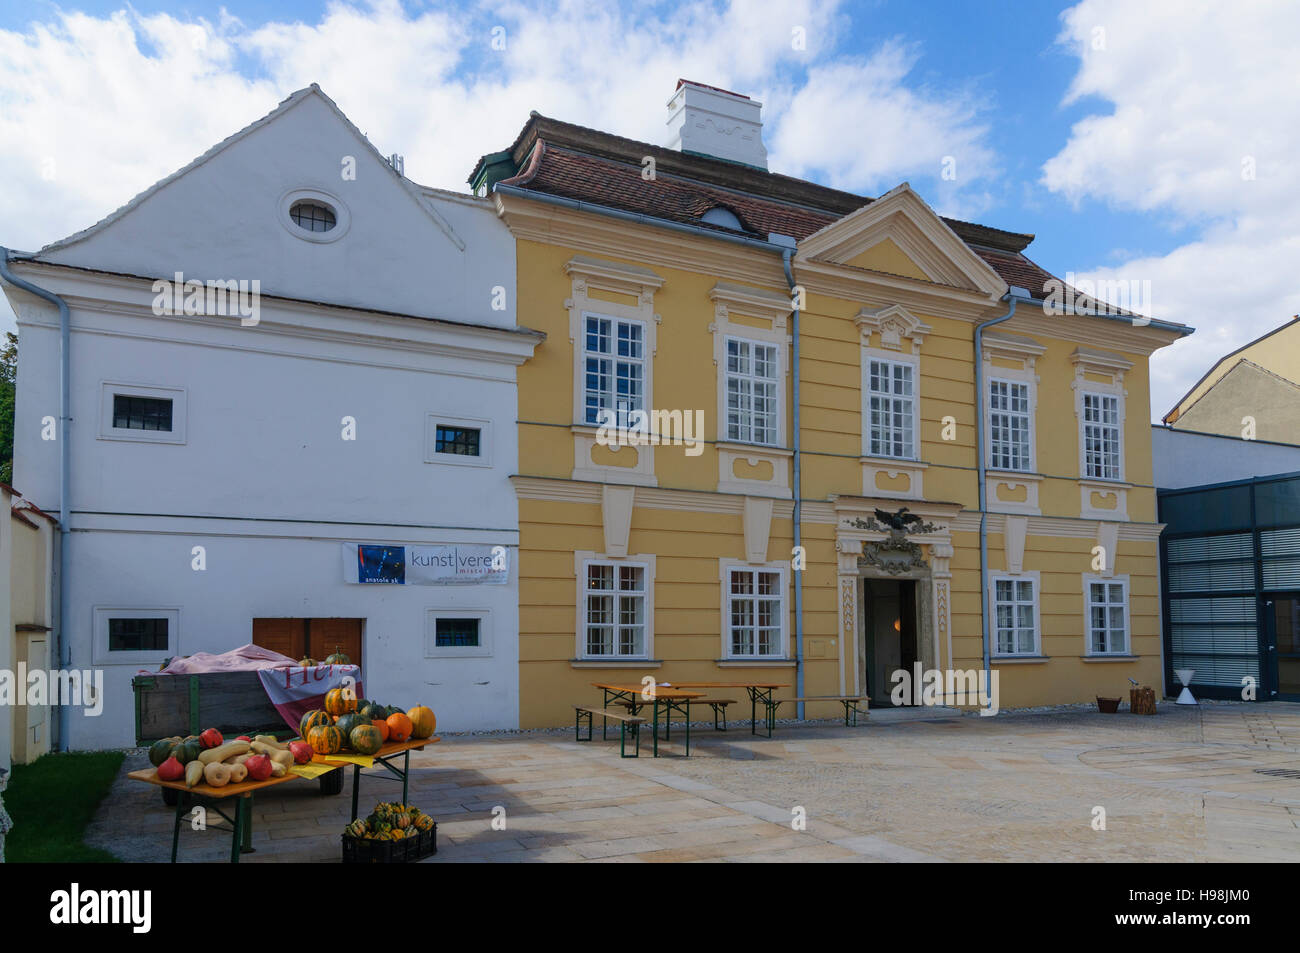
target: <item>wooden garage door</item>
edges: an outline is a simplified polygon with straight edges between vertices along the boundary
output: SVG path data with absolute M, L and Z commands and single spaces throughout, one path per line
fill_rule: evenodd
M 253 620 L 253 643 L 295 659 L 310 657 L 318 661 L 335 652 L 336 648 L 349 657 L 354 664 L 362 664 L 362 620 L 342 618 L 264 618 Z

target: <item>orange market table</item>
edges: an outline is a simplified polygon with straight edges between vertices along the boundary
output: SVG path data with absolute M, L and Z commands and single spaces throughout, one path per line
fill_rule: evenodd
M 680 689 L 721 689 L 742 688 L 746 690 L 751 700 L 751 734 L 756 734 L 756 709 L 759 702 L 764 704 L 766 712 L 765 720 L 768 738 L 772 737 L 777 703 L 772 700 L 772 691 L 779 688 L 788 688 L 787 684 L 747 682 L 694 682 L 692 683 L 677 683 L 673 686 Z
M 263 781 L 245 781 L 214 788 L 204 782 L 191 788 L 180 782 L 167 782 L 158 778 L 156 770 L 151 768 L 128 772 L 128 778 L 177 791 L 209 806 L 232 825 L 231 863 L 238 863 L 241 852 L 250 853 L 255 850 L 251 845 L 253 792 L 296 779 L 299 776 L 290 772 L 278 778 L 269 778 Z M 172 843 L 171 862 L 176 863 L 182 817 L 193 805 L 183 796 L 177 798 Z M 232 816 L 228 815 L 218 806 L 220 802 L 233 797 L 237 799 Z
M 386 742 L 373 757 L 370 768 L 377 764 L 402 781 L 402 804 L 408 803 L 409 754 L 411 750 L 422 750 L 426 745 L 439 743 L 440 738 L 436 737 L 413 739 L 403 742 Z M 350 764 L 354 767 L 351 820 L 356 820 L 358 815 L 359 790 L 362 768 L 367 766 L 349 756 L 336 757 L 332 755 L 316 755 L 312 762 L 343 768 Z M 403 767 L 397 768 L 391 762 L 400 754 L 403 758 Z
M 685 752 L 689 757 L 690 730 L 689 701 L 702 697 L 703 693 L 684 690 L 680 686 L 592 683 L 593 687 L 601 689 L 604 694 L 603 707 L 608 707 L 611 701 L 628 703 L 633 714 L 640 707 L 651 703 L 653 707 L 652 736 L 653 757 L 658 757 L 658 731 L 659 713 L 661 702 L 665 710 L 665 740 L 669 740 L 671 712 L 676 711 L 685 716 L 686 728 Z M 602 726 L 602 738 L 606 737 L 606 726 Z

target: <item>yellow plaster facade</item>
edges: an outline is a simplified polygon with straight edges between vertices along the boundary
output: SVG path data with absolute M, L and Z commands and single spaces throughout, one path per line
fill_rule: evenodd
M 776 697 L 795 695 L 792 455 L 791 298 L 779 254 L 510 195 L 497 194 L 498 211 L 516 236 L 520 325 L 546 332 L 546 340 L 519 370 L 520 657 L 521 727 L 571 724 L 574 704 L 594 701 L 593 681 L 771 681 L 790 685 Z M 879 663 L 866 650 L 888 639 L 865 610 L 873 580 L 913 579 L 915 656 L 927 668 L 981 669 L 974 325 L 1005 313 L 1006 284 L 906 186 L 800 241 L 791 266 L 801 290 L 803 609 L 805 695 L 871 694 L 878 707 Z M 1127 676 L 1158 687 L 1161 679 L 1158 554 L 1148 417 L 1148 355 L 1174 338 L 1170 331 L 1088 316 L 1049 317 L 1038 307 L 1023 306 L 1013 319 L 985 333 L 985 375 L 1028 387 L 1031 457 L 1022 471 L 989 471 L 987 524 L 990 575 L 1031 583 L 1034 620 L 1030 650 L 994 659 L 1002 708 L 1082 701 L 1127 690 Z M 590 315 L 637 323 L 643 333 L 645 406 L 702 420 L 698 445 L 605 446 L 584 413 L 586 320 Z M 766 444 L 737 440 L 726 427 L 727 338 L 769 346 L 775 359 L 776 435 Z M 864 392 L 873 360 L 912 366 L 916 398 L 912 453 L 873 456 Z M 748 570 L 779 582 L 773 654 L 736 656 L 728 592 Z M 921 563 L 899 578 L 863 560 L 863 545 L 885 537 L 851 522 L 905 506 L 938 529 L 916 537 Z M 1118 414 L 1119 471 L 1108 478 L 1086 478 L 1081 421 L 1085 393 L 1107 395 Z M 1120 596 L 1116 652 L 1093 651 L 1086 598 L 1091 581 Z M 589 651 L 592 624 L 610 604 L 630 621 L 631 658 Z M 623 570 L 639 591 L 607 598 L 600 587 Z M 809 704 L 808 717 L 834 717 L 837 703 Z

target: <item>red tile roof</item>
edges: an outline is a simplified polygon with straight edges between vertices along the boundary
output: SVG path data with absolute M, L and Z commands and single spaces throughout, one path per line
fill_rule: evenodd
M 770 232 L 800 240 L 875 200 L 740 163 L 655 146 L 533 113 L 509 149 L 481 157 L 468 179 L 476 188 L 492 167 L 506 159 L 518 172 L 500 183 L 564 198 L 735 235 L 734 230 L 700 221 L 709 208 L 723 207 L 739 218 L 747 236 L 766 240 Z M 1022 253 L 1035 236 L 945 217 L 943 221 L 1010 286 L 1023 287 L 1040 300 L 1052 294 L 1046 283 L 1057 281 L 1064 290 L 1070 287 Z M 655 161 L 655 180 L 646 182 L 641 173 L 647 156 Z M 1191 328 L 1168 322 L 1156 322 L 1164 327 L 1190 334 Z M 1115 307 L 1112 314 L 1130 314 Z
M 800 240 L 867 204 L 873 199 L 744 165 L 675 151 L 533 114 L 508 151 L 519 171 L 502 183 L 552 195 L 678 222 L 735 233 L 699 220 L 711 208 L 722 207 L 735 214 L 749 236 L 762 239 L 775 232 Z M 1025 287 L 1038 298 L 1044 295 L 1044 284 L 1054 277 L 1021 253 L 1034 236 L 946 218 L 945 222 L 1010 285 Z M 641 176 L 646 156 L 656 160 L 656 179 L 648 182 Z M 469 178 L 474 181 L 485 166 L 485 155 Z

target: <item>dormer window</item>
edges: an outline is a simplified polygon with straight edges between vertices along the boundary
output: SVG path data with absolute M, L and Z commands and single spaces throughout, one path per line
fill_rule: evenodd
M 745 231 L 744 226 L 736 215 L 730 210 L 722 206 L 715 206 L 704 213 L 699 219 L 703 223 L 718 226 L 737 231 Z
M 294 203 L 290 209 L 290 217 L 297 226 L 311 232 L 327 232 L 334 228 L 337 223 L 336 215 L 333 209 L 324 203 L 314 201 L 303 200 Z

